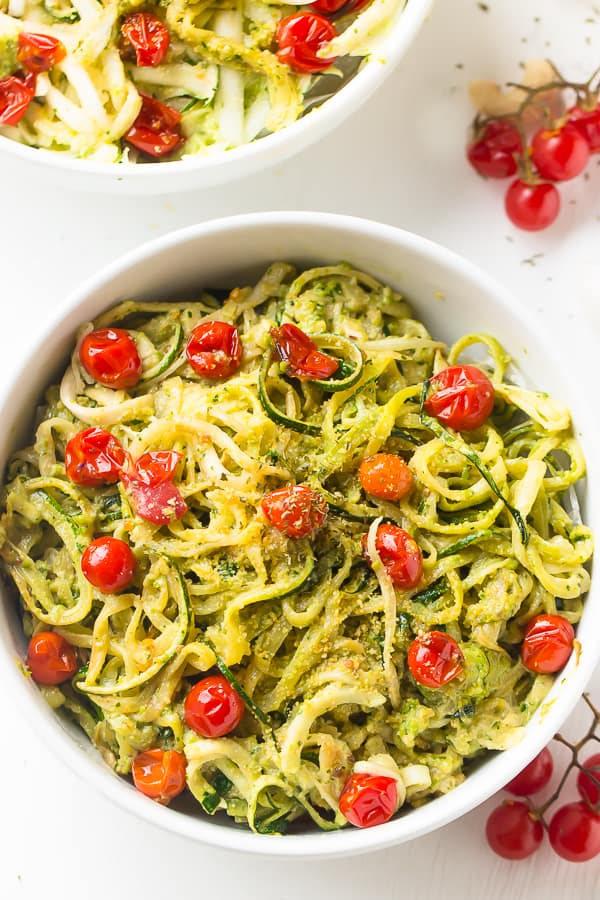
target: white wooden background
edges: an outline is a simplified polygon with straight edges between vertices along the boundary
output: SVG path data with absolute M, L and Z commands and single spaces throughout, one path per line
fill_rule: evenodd
M 600 7 L 589 0 L 489 0 L 487 12 L 474 0 L 440 0 L 408 56 L 376 98 L 335 134 L 273 172 L 204 193 L 147 200 L 76 194 L 15 175 L 4 159 L 0 165 L 0 242 L 1 278 L 0 377 L 10 370 L 25 334 L 40 326 L 55 302 L 87 275 L 123 251 L 165 231 L 217 215 L 268 208 L 325 209 L 376 218 L 425 234 L 472 258 L 509 286 L 558 337 L 556 363 L 591 372 L 600 329 L 599 174 L 595 159 L 590 180 L 580 179 L 563 189 L 564 212 L 555 228 L 535 237 L 517 233 L 504 219 L 500 186 L 479 181 L 463 164 L 463 144 L 470 113 L 465 89 L 470 77 L 515 78 L 519 60 L 548 55 L 573 78 L 585 78 L 600 62 Z M 80 895 L 89 900 L 173 900 L 185 897 L 244 897 L 254 900 L 344 898 L 503 900 L 600 899 L 600 859 L 579 867 L 559 860 L 546 847 L 528 862 L 513 864 L 495 858 L 484 845 L 483 828 L 491 801 L 453 825 L 409 845 L 352 860 L 315 863 L 270 862 L 225 854 L 164 834 L 111 806 L 51 757 L 7 697 L 3 696 L 0 747 L 0 899 L 5 900 L 57 900 Z M 600 701 L 600 676 L 598 672 L 591 691 Z M 583 715 L 579 710 L 571 724 L 575 731 Z

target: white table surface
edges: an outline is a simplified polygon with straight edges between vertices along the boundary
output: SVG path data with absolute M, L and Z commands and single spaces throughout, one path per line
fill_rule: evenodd
M 470 114 L 465 85 L 473 77 L 515 78 L 519 60 L 548 55 L 571 77 L 585 79 L 600 60 L 600 8 L 588 0 L 488 0 L 488 12 L 474 0 L 438 0 L 435 10 L 407 57 L 375 99 L 327 140 L 272 172 L 203 193 L 152 199 L 77 194 L 26 179 L 3 162 L 0 177 L 3 214 L 0 226 L 1 290 L 0 377 L 6 375 L 19 357 L 27 336 L 37 329 L 56 302 L 85 277 L 122 252 L 164 232 L 214 216 L 270 208 L 324 209 L 380 219 L 429 236 L 472 258 L 511 288 L 557 338 L 557 364 L 591 370 L 600 332 L 599 157 L 592 162 L 589 180 L 580 179 L 563 188 L 564 210 L 557 226 L 536 236 L 516 232 L 503 217 L 501 185 L 481 182 L 464 165 L 463 145 Z M 482 833 L 492 800 L 461 820 L 414 843 L 352 860 L 311 863 L 268 862 L 216 851 L 161 832 L 116 809 L 54 759 L 5 696 L 0 744 L 1 800 L 0 897 L 4 900 L 55 900 L 78 895 L 90 900 L 169 900 L 187 897 L 244 897 L 253 900 L 299 900 L 303 898 L 467 898 L 545 900 L 600 898 L 600 859 L 580 867 L 558 860 L 546 846 L 528 862 L 512 864 L 492 856 Z M 575 733 L 585 718 L 579 708 L 568 727 Z M 600 701 L 600 672 L 590 688 Z

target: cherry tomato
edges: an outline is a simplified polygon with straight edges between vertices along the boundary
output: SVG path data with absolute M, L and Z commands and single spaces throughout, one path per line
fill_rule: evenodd
M 590 146 L 585 138 L 578 129 L 567 123 L 564 127 L 555 130 L 541 129 L 533 137 L 531 148 L 531 159 L 541 177 L 551 181 L 565 181 L 574 178 L 584 170 L 588 162 L 590 154 Z
M 186 759 L 183 753 L 173 750 L 163 750 L 159 747 L 138 754 L 133 758 L 131 771 L 135 787 L 144 795 L 162 804 L 167 804 L 184 790 L 186 786 Z
M 525 231 L 535 231 L 544 229 L 552 224 L 556 219 L 560 210 L 560 196 L 554 184 L 544 183 L 530 185 L 518 179 L 511 183 L 505 197 L 505 209 L 508 217 L 515 226 Z
M 297 12 L 281 20 L 276 31 L 275 40 L 278 48 L 277 53 L 278 59 L 295 71 L 305 73 L 313 73 L 326 69 L 335 62 L 335 57 L 323 59 L 318 55 L 318 51 L 338 35 L 336 29 L 328 19 L 317 13 Z
M 172 154 L 185 142 L 180 128 L 181 114 L 173 108 L 140 91 L 142 102 L 142 107 L 138 116 L 124 137 L 126 141 L 147 155 L 158 158 Z
M 310 8 L 316 12 L 324 14 L 332 14 L 338 11 L 348 4 L 349 0 L 314 0 L 310 7 Z
M 592 812 L 583 801 L 569 803 L 558 809 L 551 819 L 549 827 L 549 838 L 552 848 L 561 858 L 574 862 L 585 862 L 600 854 L 600 817 Z
M 61 41 L 54 37 L 44 34 L 20 32 L 18 38 L 17 58 L 20 64 L 30 72 L 37 74 L 47 71 L 66 57 L 66 50 Z
M 323 497 L 316 491 L 304 485 L 295 485 L 278 489 L 266 495 L 262 498 L 261 507 L 264 514 L 271 525 L 288 537 L 296 539 L 306 537 L 324 524 L 327 514 L 327 506 Z
M 28 648 L 26 663 L 30 670 L 33 678 L 37 683 L 48 685 L 55 685 L 60 684 L 68 680 L 74 675 L 78 668 L 76 653 L 72 645 L 63 637 L 55 632 L 39 632 L 31 638 Z
M 506 859 L 515 860 L 525 859 L 537 851 L 543 840 L 543 827 L 540 821 L 536 818 L 527 804 L 517 801 L 507 801 L 492 812 L 487 820 L 486 829 L 486 835 L 489 845 L 496 854 Z
M 213 380 L 230 377 L 238 370 L 241 364 L 243 351 L 237 327 L 221 321 L 210 321 L 198 325 L 192 332 L 186 348 L 186 356 L 191 366 L 196 373 L 206 378 Z
M 517 172 L 517 163 L 516 159 L 522 152 L 522 141 L 519 132 L 515 126 L 506 120 L 495 120 L 487 123 L 483 131 L 474 142 L 470 143 L 467 148 L 467 158 L 474 169 L 483 177 L 494 178 L 504 178 L 513 175 Z
M 107 431 L 96 427 L 92 427 L 77 433 L 74 437 L 69 440 L 65 449 L 65 466 L 67 476 L 73 483 L 88 486 L 94 486 L 113 483 L 118 481 L 127 460 L 127 454 L 117 439 Z
M 15 126 L 22 119 L 35 95 L 36 81 L 35 75 L 31 74 L 24 76 L 13 75 L 0 79 L 0 126 L 4 125 Z
M 407 661 L 410 672 L 418 683 L 430 688 L 440 688 L 462 673 L 463 669 L 463 655 L 457 642 L 449 635 L 444 632 L 434 630 L 421 634 L 413 641 L 408 650 Z
M 104 536 L 95 539 L 87 547 L 83 553 L 81 561 L 81 568 L 86 579 L 103 593 L 115 593 L 125 588 L 131 583 L 136 565 L 136 561 L 132 551 L 128 544 L 121 540 L 108 536 Z
M 126 475 L 123 479 L 129 498 L 137 515 L 144 520 L 157 525 L 165 525 L 182 518 L 188 508 L 178 488 L 169 480 L 152 485 L 146 484 Z
M 79 355 L 82 366 L 94 380 L 103 385 L 119 390 L 134 387 L 138 382 L 142 373 L 142 365 L 135 342 L 127 330 L 116 328 L 107 328 L 93 331 L 85 336 L 79 348 Z
M 531 619 L 527 626 L 521 648 L 521 659 L 524 666 L 531 671 L 543 674 L 555 673 L 564 667 L 571 655 L 574 637 L 574 631 L 572 625 L 561 615 L 541 614 Z
M 182 454 L 176 451 L 151 451 L 144 454 L 136 461 L 134 479 L 143 484 L 153 487 L 163 483 L 172 479 L 181 458 Z
M 386 453 L 379 453 L 362 461 L 359 468 L 359 479 L 364 490 L 371 495 L 380 499 L 396 501 L 406 496 L 411 492 L 414 481 L 413 475 L 409 467 L 399 456 Z
M 137 67 L 151 67 L 158 66 L 163 60 L 167 52 L 170 41 L 170 34 L 164 23 L 154 14 L 147 12 L 133 12 L 125 17 L 121 26 L 121 31 L 126 49 L 132 48 L 135 53 Z
M 423 572 L 422 555 L 419 546 L 407 532 L 398 526 L 391 524 L 385 523 L 378 526 L 375 545 L 382 563 L 394 585 L 405 590 L 409 590 L 416 586 L 420 580 Z M 366 534 L 362 536 L 362 552 L 365 559 L 370 562 L 367 546 L 368 538 Z
M 184 704 L 184 719 L 187 726 L 200 735 L 207 738 L 215 738 L 223 736 L 234 730 L 241 721 L 244 711 L 244 704 L 242 698 L 224 677 L 220 675 L 213 675 L 204 678 L 195 684 L 187 694 Z
M 505 790 L 517 796 L 525 796 L 535 794 L 544 788 L 548 783 L 552 775 L 553 769 L 553 758 L 549 748 L 544 748 L 522 771 L 505 786 Z
M 280 327 L 271 329 L 271 335 L 279 358 L 287 364 L 287 373 L 301 380 L 328 379 L 339 369 L 339 361 L 332 356 L 319 352 L 313 340 L 294 324 L 286 323 Z
M 493 384 L 480 368 L 470 365 L 455 365 L 442 370 L 431 379 L 431 393 L 425 402 L 424 408 L 426 413 L 458 431 L 469 431 L 477 429 L 487 420 L 493 409 L 495 394 Z
M 585 771 L 580 771 L 577 780 L 577 788 L 582 799 L 598 810 L 600 802 L 600 752 L 588 758 L 583 765 Z
M 600 150 L 600 106 L 597 106 L 593 109 L 585 109 L 577 105 L 568 110 L 569 120 L 569 124 L 578 130 L 587 141 L 592 153 L 596 152 Z
M 398 800 L 397 785 L 395 779 L 387 776 L 364 773 L 356 773 L 351 775 L 345 784 L 339 799 L 339 807 L 340 811 L 350 823 L 357 827 L 362 828 L 383 824 L 388 821 L 396 812 Z

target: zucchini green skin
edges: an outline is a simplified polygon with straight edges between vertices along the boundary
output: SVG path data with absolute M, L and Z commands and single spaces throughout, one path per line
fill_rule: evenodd
M 267 373 L 271 363 L 271 350 L 269 349 L 265 355 L 259 371 L 258 382 L 258 392 L 260 401 L 268 417 L 277 424 L 288 428 L 299 433 L 317 436 L 321 433 L 320 427 L 287 416 L 278 409 L 269 398 L 266 386 Z
M 329 392 L 339 392 L 347 390 L 359 381 L 362 375 L 364 364 L 363 354 L 359 347 L 348 339 L 340 335 L 326 333 L 317 335 L 308 335 L 319 350 L 335 350 L 344 362 L 349 361 L 353 366 L 352 371 L 346 377 L 321 380 L 312 378 L 310 382 Z
M 163 374 L 175 360 L 181 349 L 184 335 L 183 328 L 179 321 L 175 325 L 173 337 L 168 348 L 158 362 L 143 373 L 139 383 L 144 383 L 154 379 Z

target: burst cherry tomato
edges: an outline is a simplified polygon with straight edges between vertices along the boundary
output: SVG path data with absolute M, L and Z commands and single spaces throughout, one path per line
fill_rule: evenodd
M 17 58 L 20 64 L 30 72 L 37 74 L 47 71 L 66 57 L 66 50 L 61 41 L 54 37 L 44 34 L 20 32 L 18 36 L 18 43 Z
M 418 683 L 430 688 L 440 688 L 462 673 L 463 669 L 463 656 L 458 644 L 450 635 L 440 631 L 430 631 L 420 635 L 413 641 L 408 650 L 407 661 L 410 672 Z
M 33 679 L 38 683 L 46 685 L 57 685 L 69 680 L 75 673 L 78 667 L 75 649 L 65 638 L 55 632 L 39 632 L 30 639 L 26 662 L 32 674 Z
M 181 458 L 182 454 L 176 451 L 151 451 L 142 455 L 135 463 L 135 480 L 143 484 L 150 486 L 156 486 L 172 479 Z
M 127 461 L 127 454 L 117 439 L 107 431 L 96 427 L 92 427 L 78 433 L 68 441 L 65 450 L 65 466 L 67 475 L 73 483 L 88 486 L 94 486 L 113 483 L 117 482 Z
M 296 71 L 304 73 L 314 73 L 327 68 L 335 62 L 335 58 L 322 58 L 318 55 L 318 51 L 337 36 L 337 30 L 328 19 L 317 13 L 297 12 L 281 20 L 276 32 L 275 38 L 278 49 L 277 54 L 280 61 Z
M 572 626 L 562 615 L 542 614 L 531 619 L 527 626 L 521 648 L 521 659 L 524 666 L 531 671 L 543 674 L 555 673 L 564 667 L 571 655 L 574 637 L 574 631 Z
M 422 555 L 418 545 L 410 535 L 404 529 L 392 524 L 385 523 L 378 526 L 376 537 L 376 549 L 382 563 L 394 585 L 404 590 L 409 590 L 416 586 L 420 580 L 423 572 Z M 365 559 L 370 562 L 367 545 L 369 540 L 366 534 L 362 536 L 362 552 Z
M 161 526 L 182 518 L 188 508 L 178 488 L 169 480 L 153 485 L 149 485 L 138 481 L 134 478 L 125 477 L 124 482 L 132 505 L 137 515 L 146 521 Z
M 163 750 L 159 747 L 137 754 L 133 760 L 131 769 L 134 786 L 144 795 L 158 802 L 166 805 L 183 791 L 186 785 L 186 759 L 183 753 L 173 750 Z
M 577 129 L 587 141 L 592 153 L 596 152 L 600 150 L 600 106 L 597 106 L 593 109 L 584 109 L 579 106 L 575 106 L 568 111 L 570 125 Z
M 35 75 L 29 74 L 25 76 L 13 75 L 0 79 L 0 126 L 4 125 L 15 126 L 22 119 L 35 95 L 36 81 Z
M 332 14 L 338 11 L 348 4 L 349 0 L 315 0 L 311 5 L 311 9 L 319 13 L 326 14 Z
M 541 845 L 543 838 L 543 827 L 541 823 L 533 814 L 529 807 L 524 802 L 507 801 L 492 812 L 487 820 L 486 829 L 486 835 L 489 845 L 496 854 L 506 859 L 513 860 L 525 859 L 533 854 Z
M 226 735 L 235 729 L 241 720 L 244 712 L 244 704 L 242 698 L 224 677 L 220 675 L 213 675 L 204 678 L 193 686 L 185 698 L 184 707 L 184 719 L 187 726 L 200 735 L 207 738 L 216 738 Z
M 531 159 L 541 177 L 551 181 L 565 181 L 574 178 L 584 170 L 588 162 L 590 154 L 590 144 L 578 129 L 567 123 L 564 127 L 555 130 L 541 129 L 533 137 L 531 148 Z
M 158 158 L 172 154 L 185 142 L 180 128 L 181 114 L 173 108 L 140 91 L 142 102 L 142 107 L 135 121 L 124 137 L 126 141 L 147 155 Z
M 364 490 L 371 495 L 380 499 L 395 501 L 400 500 L 411 492 L 414 481 L 413 475 L 409 467 L 399 456 L 385 453 L 379 453 L 362 461 L 359 470 L 359 479 Z
M 95 539 L 86 547 L 81 560 L 81 568 L 86 579 L 103 593 L 114 593 L 124 589 L 131 583 L 136 565 L 136 561 L 132 551 L 128 544 L 121 540 L 108 536 L 104 536 Z
M 94 380 L 105 386 L 120 390 L 134 387 L 138 382 L 142 373 L 142 365 L 135 342 L 127 330 L 116 328 L 107 328 L 94 331 L 86 335 L 80 345 L 79 355 L 82 366 Z
M 316 529 L 322 526 L 327 516 L 327 506 L 323 497 L 316 491 L 304 485 L 296 485 L 278 489 L 265 495 L 261 503 L 262 510 L 270 524 L 283 534 L 293 539 L 307 537 Z
M 530 185 L 518 179 L 509 186 L 505 198 L 505 209 L 509 219 L 518 228 L 528 231 L 535 231 L 544 229 L 552 224 L 556 219 L 560 210 L 560 196 L 554 184 L 547 183 L 535 184 Z
M 197 374 L 212 380 L 229 377 L 237 371 L 241 364 L 243 351 L 237 328 L 231 324 L 219 321 L 210 321 L 198 325 L 192 332 L 186 348 L 186 356 L 191 366 Z
M 271 335 L 279 358 L 287 364 L 287 373 L 301 380 L 321 380 L 330 378 L 339 368 L 339 361 L 331 356 L 320 352 L 312 339 L 294 324 L 286 323 L 280 327 L 271 329 Z
M 558 809 L 551 819 L 549 827 L 549 840 L 554 851 L 562 858 L 572 862 L 585 862 L 600 854 L 600 816 L 593 813 L 583 801 L 569 803 Z
M 487 420 L 493 409 L 495 394 L 493 384 L 480 368 L 470 365 L 455 365 L 442 370 L 430 380 L 431 392 L 425 403 L 424 408 L 427 414 L 458 431 L 470 431 L 478 428 Z
M 470 143 L 467 148 L 467 157 L 471 165 L 480 175 L 490 178 L 504 178 L 515 174 L 517 170 L 516 157 L 522 153 L 522 141 L 519 132 L 515 126 L 506 120 L 495 120 L 487 123 L 483 131 L 474 142 Z
M 583 800 L 588 802 L 591 806 L 595 807 L 597 812 L 600 814 L 599 803 L 600 805 L 600 752 L 588 758 L 583 765 L 585 771 L 580 771 L 577 780 L 577 788 L 579 793 Z
M 553 769 L 553 758 L 548 748 L 544 748 L 522 771 L 505 786 L 505 790 L 515 795 L 520 796 L 532 795 L 543 789 L 548 783 L 552 775 Z
M 343 789 L 339 799 L 339 807 L 340 811 L 350 823 L 359 828 L 369 827 L 385 823 L 394 815 L 398 802 L 397 785 L 395 779 L 387 776 L 364 773 L 355 773 L 350 776 Z
M 158 66 L 163 60 L 167 52 L 170 41 L 169 31 L 163 22 L 154 14 L 147 12 L 133 12 L 125 17 L 121 26 L 121 30 L 126 50 L 132 48 L 135 53 L 137 67 L 151 67 Z

